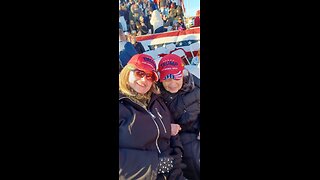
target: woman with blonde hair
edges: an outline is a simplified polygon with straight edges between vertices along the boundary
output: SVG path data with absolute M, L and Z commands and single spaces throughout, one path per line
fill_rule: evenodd
M 183 149 L 178 134 L 179 129 L 172 127 L 180 127 L 178 124 L 171 124 L 173 119 L 167 107 L 159 95 L 159 90 L 156 85 L 159 78 L 156 69 L 156 65 L 154 60 L 151 56 L 143 54 L 137 54 L 132 57 L 119 74 L 119 179 L 144 179 L 153 180 L 164 179 L 181 180 L 185 179 L 181 169 L 181 165 Z

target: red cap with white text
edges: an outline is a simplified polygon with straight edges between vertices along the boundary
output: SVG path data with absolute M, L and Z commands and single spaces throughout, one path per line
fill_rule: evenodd
M 182 60 L 181 57 L 178 56 L 174 54 L 167 54 L 169 55 L 165 55 L 160 61 L 158 67 L 158 71 L 160 74 L 160 82 L 161 82 L 166 79 L 170 78 L 173 79 L 178 80 L 182 78 L 183 74 L 184 65 Z

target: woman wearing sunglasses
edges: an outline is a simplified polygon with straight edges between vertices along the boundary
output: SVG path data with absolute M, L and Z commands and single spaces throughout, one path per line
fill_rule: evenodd
M 182 152 L 182 145 L 179 138 L 178 132 L 172 130 L 179 125 L 170 123 L 173 121 L 170 112 L 159 95 L 159 89 L 155 86 L 158 79 L 155 62 L 151 56 L 143 54 L 138 54 L 133 56 L 127 64 L 122 70 L 119 75 L 119 179 L 145 179 L 152 180 L 165 179 L 180 180 L 185 179 L 181 170 Z

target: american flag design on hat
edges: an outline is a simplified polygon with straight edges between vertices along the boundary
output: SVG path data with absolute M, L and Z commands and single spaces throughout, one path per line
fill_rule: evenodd
M 182 71 L 178 71 L 180 72 L 173 74 L 169 74 L 164 77 L 164 80 L 169 79 L 169 78 L 177 80 L 181 79 L 182 75 Z
M 167 54 L 169 55 L 166 55 L 160 60 L 158 65 L 158 69 L 160 76 L 160 82 L 162 82 L 164 80 L 169 78 L 177 80 L 181 79 L 183 75 L 183 71 L 184 67 L 181 57 L 177 56 L 179 55 L 171 54 Z

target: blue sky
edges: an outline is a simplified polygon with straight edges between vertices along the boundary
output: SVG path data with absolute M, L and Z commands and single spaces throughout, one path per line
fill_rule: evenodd
M 199 10 L 200 10 L 200 0 L 184 0 L 184 4 L 186 9 L 186 13 L 185 16 L 194 16 L 196 15 L 196 11 Z

